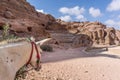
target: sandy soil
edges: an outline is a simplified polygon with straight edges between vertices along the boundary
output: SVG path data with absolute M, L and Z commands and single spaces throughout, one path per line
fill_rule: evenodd
M 82 48 L 66 49 L 58 49 L 58 48 L 53 51 L 55 52 L 44 52 L 42 55 L 42 68 L 41 70 L 37 72 L 33 70 L 28 72 L 28 73 L 25 80 L 120 80 L 120 56 L 119 51 L 116 52 L 118 53 L 113 53 L 115 52 L 111 50 L 112 51 L 105 51 L 105 49 L 101 49 L 91 50 L 89 52 L 85 52 L 84 49 L 86 48 Z M 117 47 L 117 49 L 115 51 L 118 50 L 120 50 L 120 47 Z

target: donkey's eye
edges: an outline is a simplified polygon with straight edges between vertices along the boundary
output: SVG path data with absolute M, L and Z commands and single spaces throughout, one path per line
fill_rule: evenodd
M 36 62 L 38 64 L 40 61 L 38 58 Z

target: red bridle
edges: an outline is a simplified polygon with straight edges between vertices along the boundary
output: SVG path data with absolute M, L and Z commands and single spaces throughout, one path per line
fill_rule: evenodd
M 32 47 L 30 57 L 27 63 L 26 62 L 26 66 L 29 64 L 32 58 L 34 47 L 35 45 L 35 49 L 37 54 L 36 59 L 37 57 L 37 62 L 36 62 L 38 66 L 39 64 L 40 58 L 40 54 L 38 50 L 37 45 L 36 46 L 35 42 L 32 41 L 31 43 Z

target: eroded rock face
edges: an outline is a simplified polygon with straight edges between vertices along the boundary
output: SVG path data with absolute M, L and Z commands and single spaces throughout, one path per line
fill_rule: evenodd
M 55 20 L 56 19 L 52 16 L 48 14 L 44 14 L 37 12 L 33 6 L 32 6 L 27 2 L 25 1 L 27 0 L 0 0 L 0 23 L 2 23 L 6 24 L 6 23 L 10 25 L 10 29 L 15 32 L 18 36 L 33 36 L 37 38 L 39 37 L 43 38 L 41 37 L 50 37 L 50 34 L 47 32 L 46 32 L 45 28 L 49 22 L 54 22 Z M 1 24 L 0 26 L 2 26 Z
M 107 44 L 114 45 L 116 40 L 118 40 L 115 38 L 117 38 L 115 29 L 113 28 L 106 28 L 105 30 L 107 34 L 105 37 L 105 44 Z
M 75 35 L 85 34 L 82 36 L 87 36 L 91 39 L 89 39 L 85 37 L 84 38 L 86 39 L 83 39 L 83 37 L 79 37 L 78 39 L 78 35 L 73 42 L 74 45 L 79 46 L 89 46 L 85 44 L 88 43 L 90 43 L 92 40 L 93 45 L 118 45 L 120 42 L 120 35 L 117 34 L 120 34 L 120 31 L 116 30 L 115 29 L 110 27 L 109 28 L 105 27 L 107 26 L 99 22 L 66 22 L 59 20 L 56 21 L 59 23 L 59 27 L 63 25 L 64 23 L 64 28 L 67 29 L 68 33 L 77 34 Z M 80 41 L 82 40 L 85 42 Z M 57 27 L 56 28 L 57 30 Z
M 104 29 L 98 29 L 97 32 L 98 32 L 99 44 L 104 44 L 105 42 L 105 35 L 106 37 Z
M 115 33 L 119 40 L 120 40 L 120 30 L 116 30 L 116 33 Z
M 80 34 L 74 37 L 76 38 L 73 39 L 73 43 L 72 46 L 75 47 L 83 47 L 87 46 L 89 46 L 87 47 L 92 46 L 93 42 L 88 35 L 84 34 Z
M 4 16 L 6 18 L 10 19 L 14 19 L 15 18 L 12 12 L 8 11 L 5 11 Z

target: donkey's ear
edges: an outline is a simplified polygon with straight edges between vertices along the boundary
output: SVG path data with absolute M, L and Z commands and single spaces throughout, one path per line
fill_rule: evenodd
M 40 41 L 35 42 L 36 44 L 40 44 L 40 46 L 49 41 L 53 39 L 51 38 L 46 38 L 48 39 L 44 39 Z

